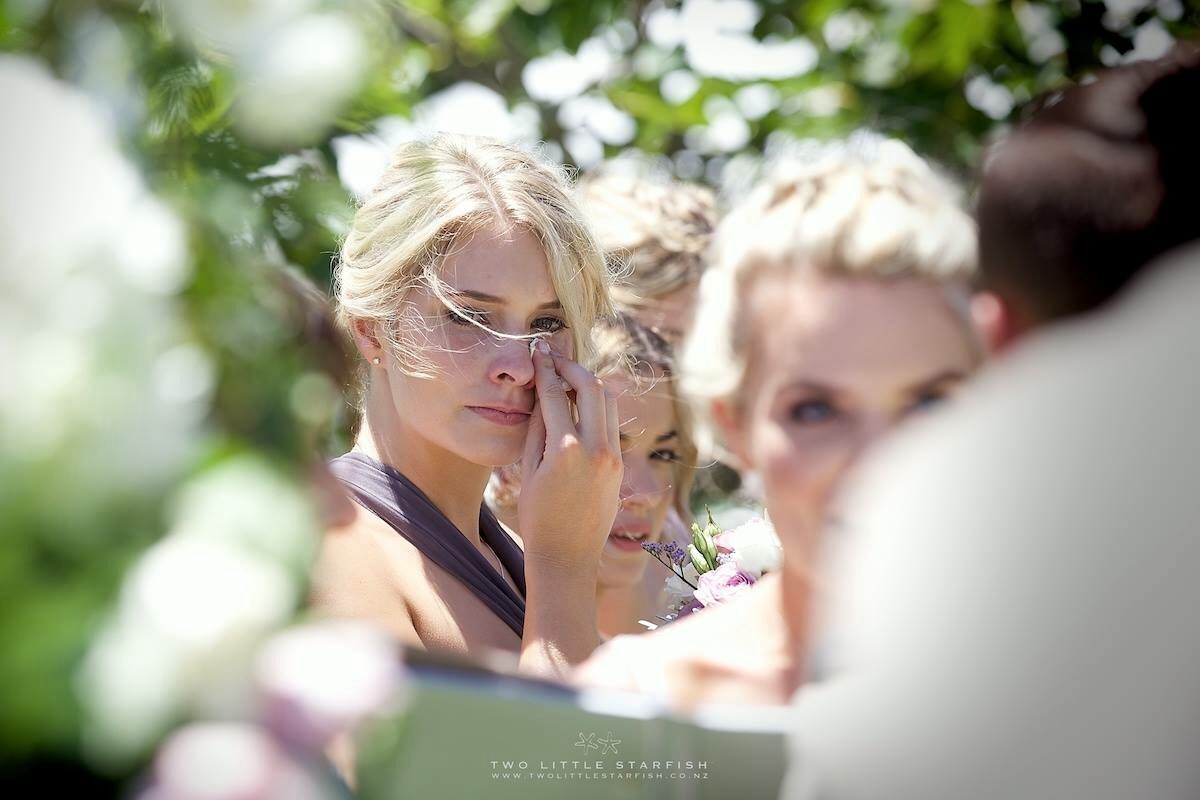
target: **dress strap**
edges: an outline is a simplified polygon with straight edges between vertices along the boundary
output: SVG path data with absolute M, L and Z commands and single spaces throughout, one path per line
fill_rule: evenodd
M 522 552 L 486 506 L 480 506 L 480 538 L 491 547 L 520 591 L 516 592 L 483 555 L 420 489 L 401 473 L 360 452 L 351 452 L 330 461 L 331 471 L 347 488 L 358 503 L 387 523 L 429 559 L 461 582 L 520 637 L 523 630 L 526 587 Z

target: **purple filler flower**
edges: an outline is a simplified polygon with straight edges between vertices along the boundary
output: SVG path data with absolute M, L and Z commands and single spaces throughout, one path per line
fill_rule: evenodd
M 749 573 L 739 570 L 735 562 L 727 561 L 713 570 L 700 575 L 698 587 L 695 593 L 695 598 L 706 607 L 715 604 L 725 602 L 750 587 L 756 582 L 754 577 Z
M 677 566 L 681 566 L 688 558 L 686 550 L 675 541 L 670 541 L 665 544 L 665 551 L 672 562 Z
M 642 543 L 641 548 L 658 559 L 664 554 L 664 545 L 660 543 Z

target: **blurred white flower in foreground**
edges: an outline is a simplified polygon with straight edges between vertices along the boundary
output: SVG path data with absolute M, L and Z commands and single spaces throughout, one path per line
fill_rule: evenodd
M 339 621 L 328 621 L 294 628 L 278 634 L 263 646 L 256 659 L 255 678 L 262 701 L 265 724 L 282 740 L 315 752 L 323 750 L 337 735 L 348 732 L 371 715 L 396 712 L 404 701 L 403 665 L 391 640 L 381 631 L 363 623 Z
M 257 48 L 245 54 L 236 65 L 240 86 L 235 112 L 238 124 L 247 135 L 266 144 L 284 145 L 309 142 L 319 136 L 361 84 L 367 67 L 366 44 L 362 33 L 346 16 L 332 13 L 304 15 L 265 36 Z
M 245 703 L 247 671 L 255 649 L 264 636 L 290 620 L 299 599 L 303 570 L 316 539 L 315 526 L 301 493 L 260 463 L 247 457 L 223 463 L 198 477 L 180 491 L 172 533 L 148 550 L 127 574 L 116 611 L 86 657 L 79 676 L 79 689 L 89 717 L 84 739 L 92 758 L 119 762 L 143 752 L 181 714 L 200 706 L 223 709 Z
M 225 462 L 217 468 L 200 474 L 181 489 L 174 504 L 174 535 L 225 541 L 289 567 L 298 578 L 307 574 L 317 537 L 311 504 L 289 481 L 256 458 L 245 456 Z
M 92 646 L 82 666 L 78 684 L 88 716 L 84 743 L 94 760 L 119 762 L 138 755 L 165 731 L 171 722 L 202 697 L 208 681 L 217 684 L 246 665 L 253 647 L 264 635 L 290 618 L 296 598 L 296 587 L 287 572 L 277 565 L 226 543 L 189 537 L 169 537 L 150 549 L 126 579 L 117 613 Z
M 314 772 L 299 762 L 263 730 L 251 724 L 235 722 L 211 722 L 190 725 L 173 734 L 160 749 L 154 761 L 152 783 L 137 796 L 140 800 L 316 800 L 340 796 Z
M 11 463 L 20 475 L 35 476 L 40 468 L 54 470 L 54 492 L 70 491 L 81 509 L 90 497 L 106 497 L 122 487 L 143 489 L 169 481 L 188 452 L 208 398 L 205 390 L 183 394 L 157 390 L 154 378 L 164 355 L 185 344 L 172 295 L 184 285 L 190 273 L 184 228 L 176 216 L 146 189 L 134 167 L 123 157 L 108 119 L 83 92 L 55 79 L 38 62 L 0 55 L 0 96 L 23 112 L 7 120 L 0 134 L 0 327 L 0 467 Z M 70 514 L 70 505 L 51 504 L 55 514 Z M 43 483 L 30 476 L 32 490 Z
M 203 55 L 213 49 L 231 61 L 238 84 L 233 116 L 236 124 L 247 137 L 265 146 L 286 147 L 307 144 L 321 136 L 365 79 L 368 65 L 367 44 L 363 32 L 349 13 L 316 11 L 314 0 L 164 0 L 163 12 L 167 22 Z
M 163 0 L 162 8 L 168 22 L 198 48 L 213 49 L 226 53 L 238 53 L 248 51 L 281 26 L 312 9 L 316 0 Z

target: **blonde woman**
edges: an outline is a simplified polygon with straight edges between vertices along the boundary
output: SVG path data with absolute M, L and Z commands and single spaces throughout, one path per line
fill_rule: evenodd
M 604 377 L 606 387 L 616 395 L 623 466 L 619 509 L 601 555 L 596 587 L 597 626 L 603 636 L 645 632 L 641 619 L 656 624 L 667 603 L 663 595 L 667 572 L 642 549 L 643 544 L 661 542 L 667 537 L 667 519 L 680 514 L 679 499 L 687 497 L 694 471 L 696 456 L 690 411 L 679 395 L 673 362 L 666 341 L 628 315 L 622 314 L 600 322 L 594 331 L 596 346 L 595 371 Z M 517 508 L 520 492 L 519 469 L 507 468 L 497 472 L 488 501 L 501 521 L 517 527 Z
M 597 652 L 578 673 L 579 682 L 661 693 L 679 707 L 701 702 L 785 703 L 804 680 L 811 550 L 833 514 L 835 493 L 850 467 L 881 435 L 954 394 L 983 357 L 967 313 L 967 286 L 977 260 L 974 229 L 951 188 L 901 142 L 862 138 L 779 172 L 755 190 L 720 226 L 713 265 L 703 278 L 699 314 L 705 325 L 695 327 L 684 351 L 684 391 L 702 400 L 732 449 L 762 477 L 766 506 L 784 546 L 784 567 L 722 606 L 713 607 L 644 637 L 617 637 Z
M 522 668 L 552 674 L 585 657 L 599 642 L 595 624 L 595 584 L 600 554 L 616 513 L 621 469 L 615 398 L 582 363 L 591 358 L 590 331 L 597 316 L 610 311 L 606 267 L 559 172 L 518 149 L 487 140 L 446 136 L 401 147 L 378 185 L 355 215 L 335 272 L 337 314 L 365 361 L 360 388 L 362 421 L 352 451 L 330 465 L 358 505 L 353 521 L 326 534 L 314 577 L 313 604 L 323 613 L 376 621 L 409 644 L 469 654 L 500 650 L 518 654 Z M 520 542 L 481 503 L 491 469 L 521 459 Z
M 705 187 L 613 173 L 599 173 L 582 179 L 579 190 L 580 202 L 589 224 L 611 265 L 624 277 L 613 286 L 614 303 L 676 347 L 681 343 L 693 319 L 698 287 L 717 220 L 713 195 Z
M 579 194 L 582 208 L 614 272 L 623 276 L 612 288 L 615 304 L 668 341 L 677 351 L 693 322 L 700 280 L 706 266 L 717 219 L 714 194 L 703 186 L 601 170 L 581 180 Z M 665 523 L 666 537 L 684 545 L 690 542 L 689 496 L 679 493 Z M 659 569 L 645 570 L 641 583 L 634 589 L 640 606 L 654 605 L 664 591 L 664 581 Z M 704 460 L 716 466 L 710 459 L 719 449 L 706 428 L 696 437 L 703 440 Z M 703 485 L 713 489 L 711 474 L 706 467 L 696 473 Z M 732 460 L 728 452 L 719 452 L 723 461 Z

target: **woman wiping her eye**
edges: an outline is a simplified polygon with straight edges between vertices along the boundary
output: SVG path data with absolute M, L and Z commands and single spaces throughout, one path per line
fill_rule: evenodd
M 621 451 L 624 468 L 618 511 L 601 556 L 596 588 L 597 625 L 605 636 L 645 632 L 642 619 L 656 625 L 666 606 L 664 595 L 666 572 L 641 547 L 668 539 L 667 520 L 672 511 L 679 515 L 681 498 L 687 498 L 697 462 L 691 415 L 678 390 L 675 366 L 667 340 L 623 312 L 612 319 L 603 319 L 594 330 L 596 353 L 595 369 L 617 398 Z M 504 523 L 518 526 L 519 470 L 516 466 L 497 471 L 489 488 L 488 503 Z
M 358 505 L 353 521 L 326 534 L 313 580 L 312 603 L 323 614 L 375 621 L 411 645 L 470 654 L 499 650 L 515 653 L 522 668 L 552 675 L 587 656 L 600 640 L 595 625 L 595 584 L 600 555 L 616 512 L 621 466 L 615 397 L 583 364 L 593 356 L 590 332 L 597 317 L 610 311 L 607 270 L 559 172 L 514 147 L 476 138 L 445 136 L 404 146 L 355 217 L 335 272 L 338 315 L 364 359 L 359 389 L 362 422 L 351 451 L 330 465 Z M 481 503 L 491 468 L 521 460 L 524 490 L 519 509 L 520 541 Z

